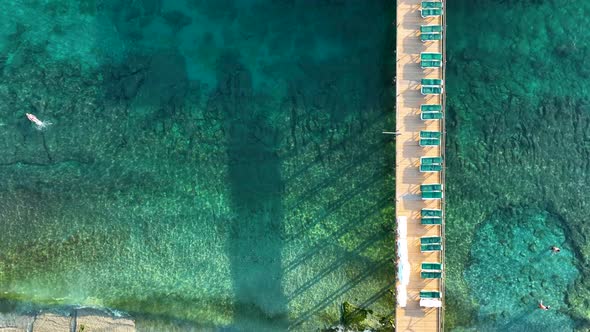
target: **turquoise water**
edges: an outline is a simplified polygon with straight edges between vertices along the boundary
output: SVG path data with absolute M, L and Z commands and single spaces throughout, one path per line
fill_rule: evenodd
M 380 132 L 393 129 L 392 61 L 394 8 L 391 1 L 210 1 L 188 0 L 99 1 L 15 0 L 0 3 L 0 225 L 0 297 L 22 309 L 35 305 L 86 305 L 112 307 L 135 315 L 142 330 L 225 328 L 229 330 L 314 330 L 339 323 L 341 305 L 345 300 L 384 316 L 391 314 L 393 277 L 392 252 L 393 142 Z M 53 124 L 39 132 L 24 115 L 30 113 Z
M 470 261 L 465 273 L 466 282 L 470 285 L 471 293 L 480 306 L 476 317 L 478 329 L 513 331 L 537 330 L 564 331 L 573 329 L 573 322 L 567 313 L 568 309 L 565 296 L 568 286 L 572 284 L 579 275 L 571 247 L 567 244 L 564 232 L 558 219 L 549 213 L 538 213 L 535 209 L 531 211 L 500 211 L 484 222 L 474 235 L 470 255 Z M 550 311 L 532 310 L 540 301 L 551 307 Z M 552 253 L 549 248 L 557 244 L 561 248 L 561 253 Z
M 590 294 L 589 275 L 590 251 L 588 215 L 590 208 L 587 189 L 590 182 L 590 96 L 588 67 L 590 44 L 583 36 L 583 27 L 587 25 L 590 2 L 559 0 L 524 1 L 453 1 L 448 3 L 447 150 L 447 241 L 446 328 L 455 331 L 558 331 L 587 330 L 590 325 Z M 536 307 L 541 299 L 553 309 L 542 312 Z M 551 255 L 548 248 L 552 245 L 562 247 L 562 253 Z
M 82 305 L 105 306 L 133 313 L 141 330 L 314 330 L 339 323 L 341 304 L 346 300 L 385 316 L 392 312 L 392 243 L 393 145 L 380 131 L 393 129 L 392 61 L 394 4 L 390 1 L 198 1 L 69 1 L 13 0 L 0 3 L 0 220 L 3 234 L 0 243 L 0 295 L 12 309 L 46 305 Z M 566 331 L 587 329 L 590 320 L 589 249 L 587 225 L 590 143 L 589 45 L 581 33 L 590 3 L 561 0 L 543 1 L 454 1 L 448 3 L 448 170 L 446 328 L 458 331 Z M 43 132 L 35 129 L 24 115 L 31 112 L 53 124 Z M 536 309 L 539 299 L 553 308 L 546 312 Z M 560 245 L 562 253 L 551 255 L 549 245 Z

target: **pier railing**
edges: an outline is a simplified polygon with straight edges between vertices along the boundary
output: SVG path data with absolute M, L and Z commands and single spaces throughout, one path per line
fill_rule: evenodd
M 441 175 L 441 182 L 443 185 L 443 198 L 441 202 L 441 208 L 443 217 L 443 221 L 441 225 L 441 235 L 443 248 L 441 258 L 441 262 L 443 265 L 441 282 L 442 306 L 439 312 L 439 331 L 444 331 L 444 323 L 446 295 L 445 290 L 446 268 L 446 242 L 445 225 L 447 221 L 446 216 L 446 201 L 447 197 L 446 192 L 447 187 L 446 184 L 446 118 L 448 114 L 446 106 L 446 91 L 448 91 L 448 83 L 446 80 L 446 67 L 447 57 L 446 53 L 447 21 L 446 17 L 447 1 L 445 0 L 441 0 L 443 4 L 442 27 L 443 25 L 442 40 L 442 56 L 443 60 L 442 65 L 442 76 L 443 82 L 447 83 L 442 95 L 441 101 L 443 112 L 443 117 L 441 120 L 441 155 L 443 159 Z

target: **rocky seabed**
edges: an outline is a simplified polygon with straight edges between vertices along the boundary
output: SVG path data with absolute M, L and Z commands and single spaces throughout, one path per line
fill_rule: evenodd
M 73 309 L 70 311 L 54 312 L 44 311 L 28 314 L 6 313 L 0 313 L 0 332 L 104 332 L 136 332 L 134 320 L 127 317 L 118 317 L 102 311 L 94 309 Z

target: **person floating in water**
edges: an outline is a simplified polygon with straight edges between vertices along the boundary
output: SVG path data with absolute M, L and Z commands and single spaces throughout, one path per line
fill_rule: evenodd
M 41 130 L 45 129 L 48 126 L 52 124 L 51 122 L 47 121 L 43 121 L 39 120 L 36 116 L 30 113 L 26 113 L 27 118 L 33 123 L 35 124 L 36 129 Z
M 550 306 L 548 305 L 546 306 L 544 305 L 542 299 L 539 303 L 538 307 L 543 310 L 545 311 L 550 309 Z
M 559 253 L 561 251 L 560 248 L 559 248 L 555 246 L 551 246 L 550 249 L 552 252 L 553 253 Z

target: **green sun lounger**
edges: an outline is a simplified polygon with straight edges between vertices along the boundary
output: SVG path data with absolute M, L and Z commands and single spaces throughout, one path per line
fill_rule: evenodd
M 437 131 L 420 131 L 420 138 L 441 138 L 441 132 Z
M 438 8 L 428 9 L 430 8 L 424 8 L 422 9 L 421 10 L 421 16 L 424 18 L 433 17 L 437 17 L 443 15 L 443 10 Z
M 420 238 L 420 241 L 422 245 L 427 244 L 440 244 L 441 242 L 441 237 L 437 236 L 433 236 L 429 237 L 424 237 Z
M 438 209 L 422 209 L 421 212 L 421 216 L 424 217 L 442 217 L 442 210 Z
M 444 28 L 440 25 L 421 25 L 420 30 L 421 33 L 441 33 L 443 29 Z
M 443 3 L 439 1 L 422 1 L 421 6 L 422 8 L 427 9 L 442 9 L 443 7 Z
M 420 291 L 420 298 L 429 299 L 440 299 L 441 297 L 441 293 L 437 291 Z
M 420 37 L 422 42 L 431 41 L 438 41 L 442 40 L 442 34 L 438 33 L 421 33 Z
M 440 244 L 424 244 L 426 245 L 421 245 L 421 250 L 422 252 L 441 251 L 442 249 L 442 245 Z
M 421 82 L 421 92 L 423 95 L 438 94 L 442 94 L 443 90 L 442 88 L 443 82 L 441 79 L 422 79 Z
M 426 200 L 429 199 L 442 199 L 443 197 L 443 193 L 441 192 L 422 192 L 422 199 Z
M 439 112 L 424 112 L 422 113 L 421 114 L 421 120 L 439 120 L 443 118 L 443 113 Z
M 435 60 L 442 61 L 443 57 L 441 53 L 427 52 L 422 52 L 420 58 L 422 60 Z
M 421 157 L 420 162 L 420 171 L 423 172 L 438 172 L 442 171 L 442 157 Z
M 442 165 L 420 165 L 419 169 L 420 171 L 421 172 L 441 172 L 442 170 Z
M 438 95 L 442 94 L 443 90 L 442 87 L 438 86 L 422 86 L 421 89 L 421 93 L 424 95 Z
M 420 139 L 419 141 L 419 145 L 422 147 L 435 146 L 439 146 L 440 144 L 440 139 L 438 139 L 434 138 L 434 139 L 427 138 L 425 139 Z
M 438 60 L 422 60 L 421 63 L 421 68 L 438 68 L 442 67 L 442 62 Z
M 421 112 L 442 112 L 442 105 L 434 104 L 424 104 L 420 106 Z
M 442 79 L 432 78 L 425 78 L 421 79 L 421 85 L 432 86 L 441 86 L 443 85 L 443 81 Z
M 430 131 L 421 131 L 420 134 L 419 146 L 436 146 L 440 145 L 440 140 L 441 134 L 440 132 Z
M 421 220 L 421 224 L 424 225 L 442 225 L 442 218 L 438 217 L 422 217 Z
M 429 262 L 425 262 L 421 264 L 422 271 L 423 270 L 428 270 L 441 271 L 442 269 L 442 264 L 440 263 Z
M 421 157 L 420 160 L 420 164 L 425 165 L 438 165 L 442 164 L 442 157 Z
M 442 119 L 443 117 L 442 109 L 442 105 L 430 104 L 424 104 L 426 105 L 421 105 L 420 109 L 421 113 L 421 119 L 424 120 L 435 120 Z
M 421 272 L 421 278 L 424 279 L 440 279 L 442 276 L 442 272 Z
M 420 165 L 419 170 L 420 168 L 420 172 L 441 172 L 443 167 L 441 166 L 443 165 Z
M 420 161 L 421 165 L 437 165 L 442 164 L 443 159 L 441 158 L 443 157 L 421 157 Z
M 442 191 L 443 187 L 442 184 L 422 184 L 424 185 L 420 185 L 420 190 L 423 192 L 431 192 Z
M 438 184 L 428 184 L 426 185 L 421 185 L 421 196 L 423 200 L 432 199 L 441 199 L 443 198 L 442 185 Z

